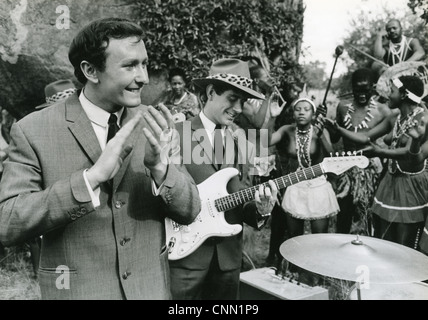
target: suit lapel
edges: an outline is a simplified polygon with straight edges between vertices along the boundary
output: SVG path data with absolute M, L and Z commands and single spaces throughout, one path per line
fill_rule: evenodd
M 213 149 L 206 131 L 205 127 L 204 127 L 200 117 L 199 115 L 191 119 L 192 135 L 192 141 L 194 137 L 196 140 L 197 144 L 198 142 L 200 148 L 202 148 L 210 164 L 214 167 L 217 172 L 218 168 L 216 164 L 214 164 L 213 157 Z M 206 147 L 210 146 L 210 148 L 208 149 L 203 147 L 206 146 Z M 194 149 L 195 148 L 192 148 L 192 153 Z
M 74 94 L 65 102 L 66 118 L 67 121 L 70 122 L 69 126 L 69 130 L 70 130 L 89 158 L 91 159 L 92 163 L 96 162 L 100 156 L 102 151 L 97 138 L 90 121 L 83 109 L 78 98 L 80 91 Z

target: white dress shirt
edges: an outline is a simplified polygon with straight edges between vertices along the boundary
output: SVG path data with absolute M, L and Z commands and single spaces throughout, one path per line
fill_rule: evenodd
M 202 110 L 199 115 L 200 115 L 201 121 L 206 131 L 211 144 L 213 147 L 214 136 L 216 124 L 206 117 L 206 116 Z M 225 126 L 222 126 L 221 132 L 222 134 L 223 140 L 224 142 L 225 132 Z
M 80 102 L 91 123 L 101 148 L 103 151 L 105 148 L 107 143 L 108 127 L 108 121 L 110 117 L 110 113 L 95 105 L 90 101 L 87 98 L 84 93 L 83 89 L 79 97 Z M 87 178 L 86 171 L 85 169 L 84 174 L 84 179 L 93 203 L 94 209 L 101 205 L 100 204 L 99 195 L 100 197 L 100 187 L 97 187 L 94 191 L 91 187 Z M 158 189 L 155 183 L 152 178 L 152 190 L 154 195 L 158 196 L 163 186 L 163 183 Z M 124 110 L 124 108 L 114 114 L 117 116 L 119 129 L 120 127 L 120 120 Z

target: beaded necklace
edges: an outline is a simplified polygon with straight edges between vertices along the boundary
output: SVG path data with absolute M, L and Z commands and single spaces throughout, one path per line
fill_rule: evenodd
M 391 40 L 389 43 L 389 51 L 392 56 L 392 60 L 393 64 L 394 65 L 398 63 L 403 62 L 407 51 L 410 47 L 409 45 L 410 41 L 408 42 L 406 37 L 402 35 L 402 39 L 400 43 L 396 44 L 394 44 Z
M 404 118 L 402 123 L 401 118 L 401 114 L 398 115 L 393 128 L 391 146 L 390 144 L 390 149 L 396 149 L 398 143 L 400 139 L 403 135 L 407 135 L 407 131 L 414 126 L 414 118 L 425 110 L 423 108 L 418 106 L 410 113 Z M 393 159 L 389 159 L 388 164 L 388 170 L 391 174 L 395 174 L 398 168 L 401 173 L 406 174 L 414 175 L 415 174 L 419 174 L 420 172 L 413 173 L 403 171 L 400 167 L 397 160 Z M 426 164 L 426 159 L 424 163 Z M 424 168 L 421 172 L 424 171 Z M 425 169 L 425 164 L 424 167 Z
M 356 132 L 359 130 L 363 129 L 367 129 L 369 128 L 368 124 L 374 117 L 371 112 L 371 110 L 375 109 L 376 105 L 376 104 L 373 97 L 369 100 L 368 108 L 366 116 L 361 122 L 361 123 L 354 127 L 352 123 L 352 115 L 355 111 L 355 109 L 352 103 L 346 106 L 348 107 L 347 112 L 344 118 L 344 125 L 347 130 L 352 130 L 350 129 L 354 128 L 353 131 Z
M 295 134 L 296 145 L 296 149 L 297 157 L 299 165 L 299 169 L 301 169 L 306 168 L 311 166 L 310 147 L 311 145 L 313 128 L 311 124 L 309 129 L 304 131 L 300 130 L 296 127 Z
M 187 95 L 187 94 L 186 90 L 183 95 L 179 100 L 178 102 L 175 102 L 173 101 L 174 106 L 175 105 L 179 105 L 184 99 Z

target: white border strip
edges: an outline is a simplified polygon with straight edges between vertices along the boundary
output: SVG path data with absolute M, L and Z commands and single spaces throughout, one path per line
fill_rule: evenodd
M 418 210 L 423 208 L 428 207 L 428 203 L 425 204 L 425 205 L 414 207 L 398 207 L 387 205 L 376 199 L 376 197 L 375 196 L 374 200 L 376 203 L 385 208 L 390 209 L 402 211 L 411 210 Z

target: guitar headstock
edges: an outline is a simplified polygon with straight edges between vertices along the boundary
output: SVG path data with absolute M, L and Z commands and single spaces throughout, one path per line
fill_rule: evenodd
M 325 158 L 321 164 L 321 165 L 326 173 L 328 172 L 333 173 L 337 175 L 341 174 L 355 166 L 362 168 L 366 168 L 369 164 L 368 158 L 362 155 L 358 155 L 355 153 L 351 153 L 339 155 L 337 152 L 335 157 Z

